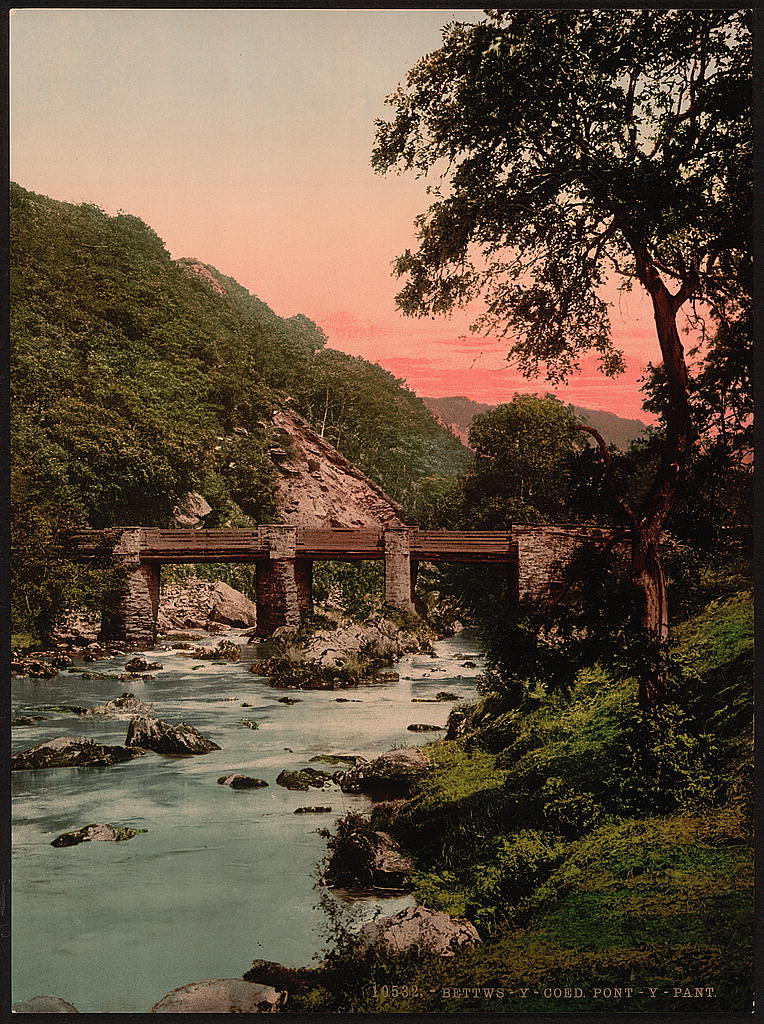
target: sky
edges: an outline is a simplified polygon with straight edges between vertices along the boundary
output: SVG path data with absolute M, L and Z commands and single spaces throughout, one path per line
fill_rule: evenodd
M 394 307 L 400 284 L 390 273 L 393 259 L 414 243 L 413 220 L 427 205 L 426 182 L 409 175 L 375 175 L 370 165 L 375 120 L 390 113 L 383 100 L 397 88 L 418 58 L 440 46 L 442 26 L 452 20 L 480 20 L 482 10 L 272 10 L 31 8 L 11 12 L 11 167 L 13 180 L 28 189 L 68 202 L 93 202 L 111 214 L 121 210 L 139 216 L 159 234 L 173 257 L 194 257 L 233 277 L 282 316 L 304 313 L 324 329 L 331 347 L 378 362 L 423 396 L 463 395 L 488 404 L 511 400 L 516 391 L 553 391 L 566 401 L 645 420 L 637 383 L 647 361 L 659 358 L 649 306 L 637 292 L 619 297 L 612 312 L 614 338 L 625 353 L 628 372 L 612 381 L 597 372 L 595 359 L 584 359 L 581 371 L 564 389 L 521 377 L 506 360 L 507 340 L 470 336 L 468 314 L 425 320 L 405 317 Z

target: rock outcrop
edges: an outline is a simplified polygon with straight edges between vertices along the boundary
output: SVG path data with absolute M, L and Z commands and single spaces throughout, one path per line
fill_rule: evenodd
M 169 723 L 150 716 L 139 716 L 132 719 L 128 727 L 126 744 L 168 755 L 182 755 L 205 754 L 211 751 L 220 749 L 219 745 L 205 737 L 194 727 L 186 723 Z
M 334 777 L 343 792 L 354 793 L 362 792 L 378 797 L 408 796 L 415 785 L 432 766 L 428 758 L 417 748 L 402 748 L 387 752 L 372 760 L 355 766 L 344 772 L 338 772 Z
M 461 947 L 482 942 L 474 926 L 467 919 L 453 918 L 446 913 L 419 906 L 406 908 L 391 916 L 379 918 L 362 926 L 360 934 L 368 945 L 382 944 L 392 951 L 401 952 L 416 946 L 427 949 L 446 957 L 452 957 Z
M 125 746 L 109 746 L 81 737 L 58 737 L 52 740 L 16 754 L 11 758 L 11 770 L 36 770 L 59 767 L 101 767 L 124 762 L 141 755 L 145 752 L 129 743 Z
M 403 525 L 403 510 L 375 484 L 310 427 L 307 422 L 292 409 L 277 411 L 272 422 L 283 433 L 288 445 L 272 450 L 271 455 L 278 472 L 277 506 L 285 523 L 310 527 L 355 528 Z
M 127 841 L 137 835 L 147 833 L 146 829 L 122 827 L 114 826 L 110 824 L 90 824 L 76 830 L 62 834 L 52 841 L 50 845 L 57 847 L 67 847 L 77 845 L 84 842 L 102 841 L 115 842 Z
M 163 997 L 150 1009 L 149 1013 L 272 1013 L 279 1012 L 286 1002 L 287 993 L 269 986 L 238 979 L 221 979 L 196 982 L 177 988 Z

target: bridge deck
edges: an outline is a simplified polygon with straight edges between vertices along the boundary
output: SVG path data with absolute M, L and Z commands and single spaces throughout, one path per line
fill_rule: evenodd
M 143 531 L 139 555 L 142 560 L 169 563 L 226 562 L 251 562 L 268 558 L 267 528 L 235 529 L 171 529 L 147 528 Z M 486 562 L 509 563 L 517 560 L 517 546 L 508 531 L 427 531 L 411 528 L 408 532 L 411 558 L 415 560 L 465 563 Z M 299 557 L 318 560 L 363 560 L 384 558 L 384 530 L 363 528 L 358 530 L 298 528 L 296 532 L 296 552 Z M 80 557 L 93 557 L 103 548 L 105 531 L 88 530 L 72 535 L 72 547 Z

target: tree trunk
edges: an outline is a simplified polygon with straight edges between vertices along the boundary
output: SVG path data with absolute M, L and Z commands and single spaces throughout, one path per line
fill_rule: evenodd
M 665 523 L 673 505 L 679 481 L 686 464 L 692 442 L 692 430 L 688 389 L 688 376 L 683 347 L 676 322 L 678 310 L 698 287 L 697 271 L 693 271 L 676 294 L 671 294 L 658 273 L 644 245 L 635 244 L 632 237 L 638 275 L 651 300 L 667 385 L 667 402 L 664 414 L 666 434 L 659 467 L 649 493 L 633 523 L 632 564 L 637 582 L 643 593 L 642 625 L 645 630 L 664 642 L 668 639 L 668 621 L 665 583 L 660 563 L 659 544 Z M 640 703 L 647 714 L 666 700 L 666 679 L 660 670 L 646 666 L 640 681 Z
M 642 592 L 641 625 L 646 632 L 656 637 L 662 643 L 668 640 L 668 607 L 664 576 L 661 565 L 657 541 L 652 541 L 643 531 L 636 529 L 632 543 L 631 560 L 636 581 Z M 647 665 L 639 680 L 639 702 L 644 712 L 648 713 L 665 703 L 667 695 L 666 681 L 663 672 Z

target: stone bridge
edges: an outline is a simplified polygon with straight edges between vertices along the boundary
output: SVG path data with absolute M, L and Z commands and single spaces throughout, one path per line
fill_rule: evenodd
M 250 529 L 168 529 L 132 527 L 82 531 L 71 537 L 71 554 L 78 559 L 105 559 L 119 567 L 120 588 L 103 610 L 102 637 L 142 646 L 156 642 L 161 564 L 220 562 L 254 563 L 256 567 L 257 634 L 266 636 L 282 625 L 297 626 L 303 615 L 312 613 L 312 563 L 319 560 L 351 561 L 376 559 L 385 561 L 384 595 L 387 604 L 405 611 L 413 611 L 418 562 L 506 565 L 516 598 L 550 598 L 562 587 L 564 570 L 574 553 L 584 545 L 603 546 L 610 538 L 609 530 L 573 525 L 513 526 L 510 531 L 430 531 L 408 526 L 376 529 L 339 529 L 307 528 L 285 525 L 265 525 Z

